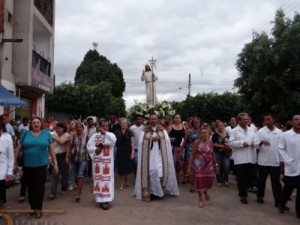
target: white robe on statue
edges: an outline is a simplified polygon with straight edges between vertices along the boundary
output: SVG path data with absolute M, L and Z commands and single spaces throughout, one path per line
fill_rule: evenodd
M 101 203 L 110 202 L 114 199 L 114 149 L 116 138 L 114 134 L 110 132 L 106 132 L 106 134 L 104 135 L 100 133 L 96 133 L 92 135 L 87 144 L 87 149 L 90 156 L 92 160 L 93 182 L 94 182 L 93 189 L 93 194 L 97 203 Z M 95 154 L 96 147 L 101 141 L 104 146 L 102 152 L 98 155 Z
M 141 77 L 142 82 L 143 81 L 145 81 L 146 87 L 146 102 L 149 104 L 154 104 L 158 102 L 156 94 L 156 88 L 155 81 L 158 80 L 157 76 L 151 71 L 144 71 Z
M 167 166 L 168 170 L 166 187 L 163 188 L 161 182 L 163 175 L 163 163 L 161 151 L 160 151 L 158 142 L 153 142 L 153 146 L 151 150 L 149 150 L 149 168 L 150 182 L 149 186 L 150 190 L 150 194 L 160 197 L 162 197 L 166 194 L 167 195 L 179 195 L 179 191 L 175 171 L 174 164 L 173 160 L 172 149 L 169 137 L 166 131 L 164 129 L 163 132 L 165 137 L 167 153 Z M 134 195 L 136 196 L 136 199 L 141 200 L 143 199 L 142 194 L 142 166 L 143 162 L 142 161 L 143 141 L 145 132 L 143 131 L 140 136 L 138 148 L 138 162 L 136 179 Z M 157 136 L 157 132 L 153 132 L 152 137 Z

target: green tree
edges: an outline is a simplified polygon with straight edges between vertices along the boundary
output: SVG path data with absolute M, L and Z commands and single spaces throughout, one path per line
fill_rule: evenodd
M 125 89 L 125 84 L 122 71 L 117 64 L 113 64 L 105 57 L 101 55 L 95 50 L 89 50 L 86 54 L 81 64 L 77 69 L 75 79 L 75 84 L 62 84 L 55 87 L 52 95 L 46 96 L 46 104 L 48 111 L 57 112 L 64 112 L 64 113 L 80 115 L 84 117 L 90 115 L 95 115 L 101 117 L 107 117 L 111 112 L 119 116 L 125 116 L 125 103 L 123 97 L 123 93 Z
M 75 84 L 79 84 L 82 83 L 90 85 L 97 85 L 104 81 L 108 82 L 112 84 L 112 89 L 111 89 L 113 97 L 122 97 L 125 90 L 125 83 L 122 70 L 118 66 L 115 62 L 114 64 L 109 61 L 106 57 L 101 55 L 95 50 L 89 50 L 86 54 L 83 60 L 80 65 L 77 69 L 75 77 Z
M 106 82 L 102 82 L 101 84 L 92 86 L 85 84 L 76 84 L 78 85 L 70 84 L 62 84 L 54 88 L 54 94 L 46 96 L 46 103 L 48 111 L 55 112 L 62 112 L 74 115 L 80 115 L 84 117 L 90 115 L 94 115 L 98 116 L 103 117 L 107 115 L 111 112 L 112 108 L 112 102 L 114 98 L 111 93 L 111 85 Z
M 292 20 L 286 18 L 283 10 L 278 10 L 275 16 L 274 25 L 270 38 L 264 31 L 260 34 L 256 33 L 252 41 L 246 44 L 238 56 L 236 66 L 239 72 L 239 76 L 235 81 L 234 86 L 238 88 L 238 93 L 241 94 L 247 110 L 255 121 L 261 120 L 263 114 L 267 112 L 272 112 L 282 121 L 286 120 L 299 109 L 300 105 L 300 41 L 300 17 L 297 12 Z
M 242 111 L 241 98 L 240 96 L 234 93 L 226 92 L 222 94 L 210 93 L 206 93 L 198 94 L 195 96 L 188 96 L 184 101 L 180 102 L 172 102 L 172 107 L 181 115 L 183 119 L 187 119 L 187 118 L 192 116 L 196 116 L 200 117 L 204 121 L 209 122 L 218 119 L 225 121 L 228 121 L 230 117 L 235 116 Z

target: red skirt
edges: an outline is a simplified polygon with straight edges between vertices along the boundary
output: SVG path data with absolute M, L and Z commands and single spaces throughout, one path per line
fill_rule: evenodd
M 206 191 L 212 187 L 214 178 L 213 176 L 197 176 L 195 177 L 196 191 L 198 192 L 202 192 Z

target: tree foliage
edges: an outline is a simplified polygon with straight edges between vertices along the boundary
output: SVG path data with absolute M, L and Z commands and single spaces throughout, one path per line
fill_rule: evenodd
M 205 93 L 199 94 L 193 97 L 188 95 L 184 101 L 180 102 L 172 102 L 172 107 L 181 115 L 183 119 L 187 119 L 189 117 L 196 116 L 200 117 L 204 121 L 210 122 L 218 119 L 225 121 L 229 121 L 230 117 L 235 116 L 242 111 L 242 107 L 241 100 L 240 96 L 236 94 L 228 92 L 221 94 L 214 93 Z
M 101 55 L 95 50 L 89 50 L 86 54 L 83 60 L 80 65 L 77 69 L 75 77 L 75 85 L 79 84 L 98 85 L 102 82 L 108 82 L 112 84 L 112 89 L 111 89 L 113 97 L 122 97 L 125 90 L 125 84 L 122 71 L 117 64 L 112 64 L 106 57 Z
M 61 112 L 74 115 L 80 115 L 84 117 L 91 115 L 95 115 L 99 117 L 106 117 L 108 114 L 113 113 L 119 116 L 126 116 L 125 107 L 125 103 L 122 96 L 125 89 L 125 84 L 122 71 L 117 64 L 112 64 L 106 57 L 102 56 L 95 50 L 89 50 L 86 54 L 82 63 L 77 69 L 75 79 L 75 84 L 62 84 L 55 87 L 52 95 L 46 96 L 46 104 L 48 111 L 55 112 Z
M 238 88 L 238 93 L 241 95 L 247 110 L 255 121 L 260 120 L 263 114 L 267 112 L 272 112 L 282 121 L 286 120 L 299 109 L 300 105 L 300 25 L 300 16 L 297 12 L 292 20 L 285 18 L 284 11 L 280 10 L 276 12 L 273 29 L 270 37 L 264 32 L 255 34 L 252 41 L 246 44 L 238 56 L 236 66 L 239 72 L 239 76 L 235 81 L 234 86 Z
M 111 86 L 108 82 L 103 82 L 99 85 L 92 86 L 85 84 L 79 84 L 75 85 L 71 84 L 62 84 L 54 88 L 54 93 L 46 97 L 46 103 L 48 111 L 55 112 L 63 112 L 69 114 L 76 115 L 80 115 L 84 117 L 91 115 L 104 116 L 109 114 L 112 109 L 112 102 L 114 98 L 111 94 L 110 90 Z

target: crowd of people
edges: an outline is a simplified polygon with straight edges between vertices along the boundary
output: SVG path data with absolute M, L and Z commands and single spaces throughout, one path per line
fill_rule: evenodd
M 112 114 L 107 119 L 101 119 L 98 123 L 93 117 L 89 117 L 83 122 L 71 118 L 62 123 L 58 123 L 52 115 L 45 121 L 38 117 L 24 118 L 18 125 L 9 123 L 8 115 L 1 115 L 0 132 L 0 161 L 2 166 L 0 172 L 0 211 L 4 206 L 6 199 L 6 183 L 21 175 L 19 203 L 25 202 L 27 189 L 28 199 L 32 211 L 29 215 L 41 219 L 45 189 L 47 171 L 51 171 L 51 185 L 48 200 L 54 200 L 57 196 L 59 179 L 61 175 L 61 194 L 65 194 L 69 190 L 76 187 L 75 201 L 80 202 L 85 177 L 90 175 L 93 179 L 93 194 L 97 203 L 106 211 L 109 207 L 109 202 L 114 200 L 115 178 L 115 170 L 119 176 L 119 191 L 128 187 L 128 175 L 134 174 L 135 180 L 134 196 L 139 200 L 148 201 L 155 199 L 161 199 L 165 195 L 179 195 L 178 183 L 190 183 L 189 189 L 191 193 L 198 192 L 197 204 L 199 208 L 204 207 L 204 200 L 209 201 L 210 197 L 208 192 L 215 182 L 218 188 L 231 186 L 229 179 L 230 170 L 236 177 L 239 197 L 242 204 L 248 204 L 248 191 L 256 192 L 257 202 L 263 205 L 267 177 L 270 176 L 271 186 L 275 205 L 281 214 L 288 210 L 287 203 L 291 197 L 293 190 L 297 189 L 295 204 L 296 215 L 300 219 L 300 115 L 293 115 L 290 122 L 284 127 L 279 126 L 272 114 L 265 114 L 263 118 L 263 125 L 259 127 L 254 125 L 247 113 L 240 113 L 236 118 L 232 117 L 228 122 L 217 120 L 209 123 L 201 121 L 199 117 L 189 117 L 185 123 L 179 114 L 175 114 L 172 119 L 167 114 L 163 119 L 152 113 L 147 121 L 141 115 L 136 115 L 132 125 L 124 118 L 118 118 Z

